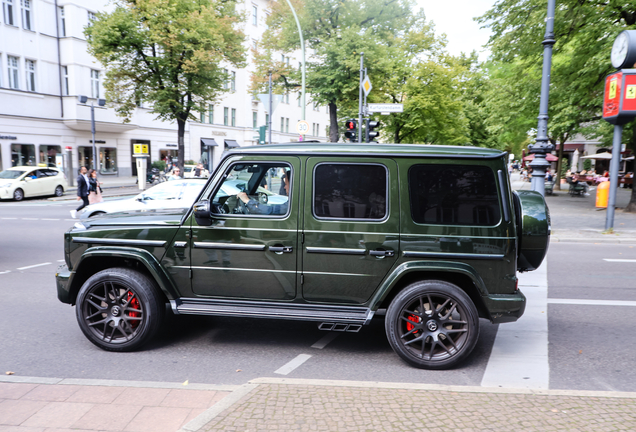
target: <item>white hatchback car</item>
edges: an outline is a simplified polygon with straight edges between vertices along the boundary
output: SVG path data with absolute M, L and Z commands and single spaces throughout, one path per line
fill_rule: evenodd
M 0 199 L 12 199 L 19 201 L 26 197 L 30 197 L 48 195 L 62 196 L 68 187 L 66 176 L 59 169 L 50 167 L 16 166 L 0 172 Z

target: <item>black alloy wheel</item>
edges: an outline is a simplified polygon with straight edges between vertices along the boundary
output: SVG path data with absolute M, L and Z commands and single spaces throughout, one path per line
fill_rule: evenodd
M 63 186 L 59 185 L 55 188 L 54 194 L 56 197 L 60 197 L 63 196 L 64 192 Z
M 131 351 L 138 348 L 150 340 L 156 333 L 161 324 L 165 308 L 165 303 L 159 300 L 163 298 L 152 280 L 137 271 L 123 268 L 113 268 L 98 272 L 86 281 L 78 294 L 76 310 L 77 320 L 84 335 L 95 345 L 105 350 L 112 351 Z
M 399 293 L 388 308 L 385 323 L 386 334 L 393 349 L 406 362 L 416 367 L 426 369 L 447 369 L 464 360 L 473 351 L 479 335 L 479 324 L 478 313 L 470 297 L 456 285 L 443 281 L 425 281 L 412 284 Z
M 24 193 L 22 189 L 20 188 L 19 188 L 15 190 L 13 194 L 13 197 L 15 201 L 20 201 L 24 199 Z

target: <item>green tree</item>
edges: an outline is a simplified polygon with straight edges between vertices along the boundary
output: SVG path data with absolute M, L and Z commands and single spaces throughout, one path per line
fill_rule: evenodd
M 397 44 L 402 35 L 421 24 L 424 19 L 423 13 L 413 13 L 414 2 L 410 0 L 292 0 L 300 22 L 307 48 L 312 50 L 312 55 L 307 62 L 307 87 L 314 102 L 328 106 L 330 115 L 330 140 L 335 142 L 339 139 L 338 120 L 338 109 L 347 112 L 357 112 L 360 53 L 364 51 L 369 76 L 383 76 L 382 71 L 389 69 L 389 56 L 387 51 Z M 263 38 L 263 49 L 273 52 L 291 52 L 300 48 L 299 36 L 294 18 L 285 0 L 279 0 L 271 3 L 272 12 L 268 19 L 268 29 Z M 268 71 L 278 72 L 280 76 L 292 73 L 272 61 L 271 56 L 265 55 L 257 65 L 254 81 L 254 87 L 263 89 Z M 285 81 L 284 86 L 297 85 L 297 75 L 294 83 Z
M 227 77 L 222 68 L 225 63 L 243 67 L 245 58 L 244 35 L 237 29 L 240 18 L 235 9 L 235 0 L 114 0 L 115 9 L 109 13 L 100 13 L 85 31 L 90 51 L 106 69 L 105 86 L 109 102 L 114 104 L 119 115 L 128 122 L 139 100 L 150 102 L 152 112 L 158 119 L 177 122 L 179 160 L 178 164 L 183 173 L 184 153 L 184 137 L 186 120 L 195 119 L 194 113 L 204 111 L 205 104 L 213 102 L 220 94 Z
M 614 38 L 622 30 L 636 28 L 636 0 L 628 0 L 623 2 L 563 0 L 558 2 L 555 18 L 555 29 L 556 43 L 554 47 L 553 66 L 551 74 L 549 131 L 551 139 L 567 137 L 580 131 L 590 137 L 599 137 L 609 142 L 608 132 L 612 130 L 600 118 L 602 103 L 604 77 L 613 70 L 608 58 Z M 529 89 L 531 80 L 539 85 L 543 46 L 540 42 L 545 31 L 546 3 L 542 0 L 501 0 L 478 20 L 493 31 L 490 43 L 494 62 L 505 67 L 517 66 L 516 73 L 509 74 L 511 88 L 526 82 Z M 529 90 L 519 94 L 524 108 L 519 112 L 529 112 L 528 106 L 534 106 L 535 113 L 538 113 L 538 89 L 535 98 L 531 98 Z M 634 126 L 628 125 L 623 141 L 636 153 L 636 135 L 630 132 Z M 631 202 L 625 211 L 636 211 L 636 190 L 632 190 Z

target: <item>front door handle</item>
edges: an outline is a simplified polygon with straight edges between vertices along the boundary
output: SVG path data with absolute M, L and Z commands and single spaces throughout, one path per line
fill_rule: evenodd
M 373 250 L 369 251 L 370 256 L 381 257 L 393 257 L 396 253 L 392 250 Z
M 293 251 L 292 247 L 275 246 L 271 246 L 270 245 L 269 250 L 276 253 L 290 253 Z

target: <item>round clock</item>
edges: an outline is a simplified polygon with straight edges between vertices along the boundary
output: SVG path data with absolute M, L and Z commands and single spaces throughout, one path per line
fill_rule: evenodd
M 618 69 L 625 68 L 625 67 L 630 68 L 634 67 L 636 60 L 636 30 L 625 30 L 618 35 L 613 44 L 611 52 L 611 62 L 614 67 Z

